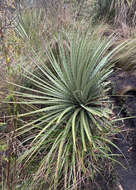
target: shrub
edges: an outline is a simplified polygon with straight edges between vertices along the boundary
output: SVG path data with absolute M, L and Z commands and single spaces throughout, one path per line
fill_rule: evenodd
M 44 49 L 46 56 L 41 57 L 35 52 L 30 60 L 35 64 L 37 68 L 35 72 L 22 68 L 21 75 L 31 86 L 16 84 L 13 85 L 19 89 L 13 92 L 16 98 L 15 104 L 20 104 L 17 117 L 23 120 L 24 125 L 18 126 L 16 133 L 18 138 L 20 138 L 24 146 L 26 146 L 26 151 L 20 157 L 18 162 L 24 163 L 27 169 L 29 164 L 34 167 L 33 172 L 35 172 L 31 186 L 32 190 L 39 183 L 48 185 L 52 189 L 57 189 L 78 188 L 85 179 L 93 180 L 96 175 L 103 170 L 105 161 L 114 161 L 114 156 L 109 145 L 116 146 L 111 142 L 111 137 L 116 131 L 115 126 L 110 122 L 112 114 L 110 107 L 109 99 L 106 94 L 110 84 L 106 82 L 112 71 L 113 64 L 111 64 L 110 59 L 119 49 L 119 47 L 108 53 L 108 49 L 112 46 L 113 38 L 105 39 L 98 38 L 97 33 L 77 32 L 58 34 L 56 41 L 56 52 L 50 47 Z

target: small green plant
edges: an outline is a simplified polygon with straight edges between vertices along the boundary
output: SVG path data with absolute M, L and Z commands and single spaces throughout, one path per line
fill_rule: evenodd
M 15 29 L 15 34 L 17 34 L 17 37 L 24 41 L 28 46 L 28 42 L 32 48 L 33 47 L 35 49 L 39 49 L 40 47 L 40 40 L 44 33 L 47 21 L 46 23 L 45 18 L 45 14 L 42 13 L 45 12 L 41 9 L 37 10 L 36 8 L 31 8 L 33 9 L 25 9 L 20 12 L 22 13 L 18 13 L 17 19 L 14 21 Z M 39 37 L 40 35 L 40 39 Z
M 36 52 L 41 51 L 39 50 L 43 48 L 43 43 L 41 43 L 46 41 L 47 44 L 50 44 L 54 35 L 54 38 L 60 30 L 68 30 L 73 24 L 71 20 L 72 16 L 68 12 L 70 8 L 64 8 L 62 3 L 60 3 L 60 6 L 54 10 L 53 7 L 49 7 L 48 11 L 46 10 L 46 6 L 41 7 L 35 7 L 24 9 L 19 12 L 19 10 L 16 14 L 18 15 L 14 21 L 14 34 L 12 31 L 11 40 L 9 37 L 9 41 L 13 41 L 13 39 L 16 40 L 16 45 L 17 53 L 18 53 L 20 49 L 24 52 L 24 54 L 28 52 L 29 49 L 32 50 L 32 47 Z M 23 47 L 21 49 L 20 45 L 21 46 Z

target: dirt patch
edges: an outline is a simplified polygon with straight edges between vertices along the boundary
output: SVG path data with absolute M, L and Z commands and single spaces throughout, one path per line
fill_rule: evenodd
M 118 165 L 116 166 L 115 170 L 117 174 L 118 178 L 118 190 L 136 190 L 136 118 L 134 118 L 136 115 L 136 73 L 118 72 L 117 74 L 116 72 L 112 78 L 113 90 L 113 94 L 115 95 L 113 98 L 115 102 L 115 110 L 116 114 L 120 114 L 120 117 L 130 117 L 132 116 L 133 118 L 125 120 L 122 122 L 123 126 L 123 132 L 117 135 L 117 137 L 116 142 L 115 142 L 122 152 L 124 156 L 123 156 L 118 159 L 126 168 L 126 169 Z

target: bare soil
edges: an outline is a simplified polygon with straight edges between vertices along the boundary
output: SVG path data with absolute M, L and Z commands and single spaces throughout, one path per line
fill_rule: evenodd
M 117 174 L 118 178 L 117 180 L 118 182 L 118 190 L 136 190 L 136 118 L 130 118 L 132 119 L 127 119 L 122 122 L 119 123 L 119 125 L 123 125 L 123 128 L 122 128 L 124 132 L 121 132 L 117 137 L 116 142 L 115 142 L 122 152 L 124 156 L 123 156 L 118 159 L 126 168 L 127 169 L 125 169 L 119 165 L 116 166 L 115 170 Z M 114 96 L 115 106 L 115 112 L 120 115 L 120 117 L 132 117 L 136 116 L 136 74 L 131 72 L 132 73 L 122 72 L 116 72 L 112 79 L 113 83 L 113 91 L 115 95 L 120 95 L 119 93 L 123 92 L 122 97 L 118 96 Z

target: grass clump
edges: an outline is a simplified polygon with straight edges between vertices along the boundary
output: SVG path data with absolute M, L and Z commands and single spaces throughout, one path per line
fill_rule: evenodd
M 113 24 L 115 14 L 115 10 L 114 7 L 111 7 L 112 1 L 113 0 L 94 0 L 92 3 L 92 15 L 91 19 L 93 24 L 96 25 L 94 24 L 99 23 L 103 20 L 110 23 L 112 22 Z

